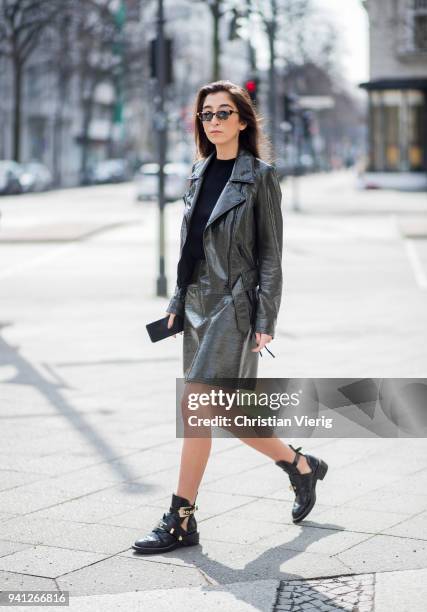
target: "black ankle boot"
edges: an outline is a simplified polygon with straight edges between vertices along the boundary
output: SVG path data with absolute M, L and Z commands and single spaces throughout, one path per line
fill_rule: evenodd
M 274 462 L 281 468 L 288 473 L 291 484 L 289 488 L 295 492 L 295 501 L 292 510 L 293 523 L 298 523 L 307 516 L 314 506 L 316 499 L 316 493 L 315 489 L 317 479 L 323 479 L 327 472 L 328 466 L 323 460 L 309 454 L 304 454 L 311 469 L 311 473 L 301 474 L 296 467 L 301 454 L 299 451 L 302 447 L 295 448 L 291 445 L 289 445 L 296 453 L 293 463 L 282 460 Z
M 163 517 L 150 533 L 135 542 L 132 548 L 140 553 L 151 554 L 161 553 L 169 551 L 181 546 L 189 546 L 199 544 L 199 532 L 197 532 L 197 524 L 194 513 L 198 508 L 195 504 L 191 505 L 188 499 L 184 498 L 173 493 L 169 512 L 163 514 Z M 181 524 L 188 515 L 187 529 L 182 528 Z

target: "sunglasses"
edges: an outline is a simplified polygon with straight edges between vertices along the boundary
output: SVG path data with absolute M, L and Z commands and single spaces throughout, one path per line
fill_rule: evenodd
M 197 115 L 201 120 L 203 122 L 212 120 L 215 115 L 219 120 L 227 120 L 232 113 L 238 114 L 238 111 L 234 110 L 220 110 L 215 113 L 211 111 L 205 111 L 197 112 Z

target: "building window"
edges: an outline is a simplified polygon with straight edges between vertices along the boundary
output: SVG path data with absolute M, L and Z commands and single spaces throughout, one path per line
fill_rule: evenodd
M 413 7 L 413 43 L 415 51 L 426 52 L 427 50 L 427 0 L 414 0 Z
M 377 171 L 419 171 L 424 169 L 423 152 L 426 146 L 425 140 L 426 126 L 426 113 L 423 93 L 416 90 L 387 90 L 383 91 L 372 91 L 370 95 L 370 170 Z
M 400 163 L 399 134 L 399 120 L 400 108 L 397 104 L 384 107 L 384 125 L 385 147 L 385 170 L 398 170 Z
M 415 49 L 418 51 L 427 51 L 427 14 L 425 15 L 416 15 L 414 22 L 414 39 Z
M 407 112 L 408 165 L 410 170 L 423 170 L 423 145 L 423 135 L 426 129 L 425 122 L 425 110 L 422 92 L 412 91 L 405 92 Z
M 401 167 L 402 159 L 400 134 L 401 112 L 401 92 L 398 90 L 390 90 L 386 91 L 371 92 L 370 104 L 371 112 L 370 114 L 371 120 L 370 130 L 371 134 L 371 160 L 370 165 L 371 169 L 382 171 L 397 171 Z

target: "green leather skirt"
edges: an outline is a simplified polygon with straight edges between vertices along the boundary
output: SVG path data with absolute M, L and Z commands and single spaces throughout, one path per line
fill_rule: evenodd
M 185 299 L 183 350 L 183 362 L 184 380 L 205 383 L 212 385 L 234 389 L 240 388 L 252 390 L 256 389 L 259 353 L 250 351 L 257 346 L 252 326 L 247 332 L 240 331 L 237 325 L 236 309 L 231 292 L 213 293 L 209 290 L 209 279 L 206 262 L 202 259 L 197 261 L 191 280 L 187 287 Z M 255 295 L 250 294 L 249 299 L 255 299 Z

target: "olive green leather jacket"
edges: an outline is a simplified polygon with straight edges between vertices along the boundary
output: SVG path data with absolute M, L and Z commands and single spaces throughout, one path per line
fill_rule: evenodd
M 219 294 L 232 293 L 238 327 L 244 334 L 251 326 L 254 332 L 266 333 L 274 337 L 277 317 L 281 301 L 283 280 L 282 267 L 283 223 L 281 208 L 281 189 L 275 168 L 255 156 L 247 150 L 240 147 L 232 173 L 214 207 L 204 230 L 203 243 L 210 283 L 208 287 L 200 290 Z M 190 185 L 183 197 L 185 205 L 181 229 L 180 257 L 186 240 L 190 222 L 202 184 L 204 171 L 213 154 L 196 162 L 189 177 Z M 186 287 L 179 288 L 176 283 L 174 294 L 165 312 L 184 315 Z

